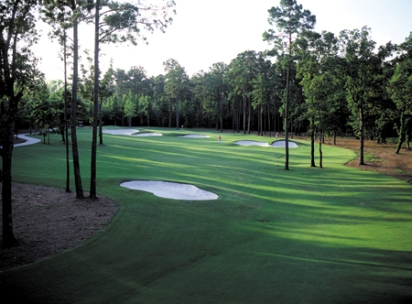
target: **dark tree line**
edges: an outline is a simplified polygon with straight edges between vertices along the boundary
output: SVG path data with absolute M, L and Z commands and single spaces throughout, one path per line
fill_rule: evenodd
M 337 36 L 329 32 L 316 33 L 312 31 L 304 33 L 292 42 L 293 53 L 289 62 L 288 49 L 276 49 L 266 53 L 251 51 L 242 52 L 228 64 L 220 62 L 212 65 L 208 71 L 201 71 L 189 77 L 184 68 L 174 58 L 165 62 L 165 74 L 150 78 L 142 67 L 131 67 L 128 71 L 111 67 L 101 76 L 99 97 L 102 121 L 105 125 L 179 127 L 197 128 L 202 127 L 246 133 L 255 132 L 272 136 L 277 132 L 286 132 L 285 111 L 287 68 L 289 64 L 289 112 L 288 129 L 292 137 L 297 134 L 313 137 L 328 134 L 336 139 L 339 134 L 352 135 L 384 142 L 390 137 L 398 137 L 402 133 L 404 142 L 409 134 L 407 115 L 409 108 L 406 98 L 409 94 L 401 92 L 401 81 L 408 83 L 408 63 L 410 59 L 406 48 L 410 44 L 409 39 L 400 46 L 389 44 L 377 48 L 370 36 L 368 27 L 349 31 L 343 31 Z M 92 124 L 93 74 L 90 69 L 84 68 L 79 80 L 78 116 L 87 124 Z

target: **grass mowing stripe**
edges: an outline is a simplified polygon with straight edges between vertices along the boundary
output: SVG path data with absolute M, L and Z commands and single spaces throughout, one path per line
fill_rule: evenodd
M 411 186 L 401 181 L 374 173 L 347 168 L 341 165 L 356 155 L 351 151 L 324 145 L 324 169 L 310 168 L 310 147 L 307 142 L 297 141 L 299 148 L 290 150 L 290 171 L 284 171 L 284 150 L 270 147 L 246 147 L 233 144 L 238 140 L 271 141 L 258 136 L 223 133 L 221 145 L 216 141 L 219 133 L 211 131 L 180 131 L 155 128 L 137 129 L 163 133 L 162 137 L 143 137 L 104 135 L 105 146 L 98 146 L 98 192 L 119 202 L 119 213 L 105 230 L 82 246 L 40 262 L 0 274 L 1 282 L 6 282 L 7 292 L 23 299 L 27 297 L 36 302 L 79 302 L 98 303 L 115 301 L 119 303 L 220 303 L 361 302 L 394 302 L 412 297 L 409 286 L 411 282 L 410 267 L 412 248 L 408 235 L 412 227 Z M 52 146 L 39 144 L 15 150 L 14 177 L 16 181 L 63 187 L 65 183 L 64 146 L 52 135 Z M 119 188 L 120 182 L 134 179 L 163 180 L 193 184 L 200 188 L 214 192 L 220 197 L 217 201 L 198 202 L 162 199 L 148 193 Z M 78 131 L 84 188 L 88 189 L 90 150 L 90 129 L 85 128 Z M 177 134 L 208 134 L 209 138 L 177 138 Z

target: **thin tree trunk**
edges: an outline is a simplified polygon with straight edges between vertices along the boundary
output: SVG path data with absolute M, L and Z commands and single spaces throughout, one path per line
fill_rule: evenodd
M 289 89 L 289 76 L 290 70 L 288 66 L 287 70 L 286 89 L 285 111 L 285 170 L 289 170 L 289 144 L 288 125 L 288 109 Z
M 229 105 L 229 116 L 231 113 L 232 119 L 232 132 L 235 133 L 235 117 L 236 113 L 235 108 L 236 108 L 236 104 L 234 102 L 233 106 L 234 108 L 232 109 Z
M 400 126 L 398 132 L 398 141 L 397 145 L 396 154 L 399 154 L 400 151 L 403 143 L 405 139 L 405 116 L 403 112 L 400 117 Z
M 315 151 L 315 133 L 314 118 L 312 118 L 311 123 L 311 167 L 316 167 L 315 160 L 314 149 Z
M 95 25 L 95 39 L 94 62 L 94 83 L 93 106 L 93 117 L 92 134 L 91 157 L 91 166 L 90 189 L 90 198 L 97 199 L 96 188 L 96 173 L 97 151 L 97 127 L 98 123 L 99 87 L 99 16 L 100 0 L 96 0 Z
M 274 108 L 274 114 L 273 118 L 274 118 L 273 122 L 274 130 L 274 137 L 275 135 L 276 134 L 278 129 L 276 124 L 277 120 L 276 118 L 277 118 L 276 102 L 276 97 L 274 97 L 274 104 L 273 102 Z
M 171 126 L 172 118 L 172 99 L 170 99 L 169 104 L 169 128 L 171 128 L 172 124 Z
M 363 116 L 363 109 L 361 106 L 359 109 L 359 115 L 360 133 L 360 142 L 359 161 L 359 165 L 365 165 L 364 160 L 364 135 Z
M 176 100 L 175 106 L 176 110 L 176 129 L 179 129 L 180 120 L 179 105 L 179 101 L 177 97 Z
M 322 145 L 324 138 L 324 133 L 322 130 L 320 134 L 319 147 L 319 164 L 320 168 L 323 168 L 323 158 Z
M 246 98 L 247 102 L 248 114 L 248 134 L 251 134 L 251 117 L 252 113 L 251 108 L 251 102 L 250 98 Z
M 268 125 L 269 137 L 271 137 L 271 131 L 270 116 L 270 107 L 268 103 L 267 106 L 267 123 Z
M 412 123 L 412 119 L 410 115 L 409 114 L 405 121 L 405 136 L 406 148 L 409 152 L 411 150 L 410 145 L 411 131 Z
M 2 248 L 9 248 L 19 243 L 14 237 L 12 215 L 12 162 L 13 140 L 13 119 L 8 117 L 4 126 L 3 125 L 2 148 L 2 211 L 3 231 L 3 235 Z M 3 115 L 4 109 L 2 106 L 1 112 Z
M 99 145 L 104 145 L 103 140 L 103 136 L 102 125 L 103 127 L 102 113 L 103 99 L 101 99 L 101 100 L 98 113 L 99 117 Z
M 292 41 L 291 33 L 289 33 L 289 54 L 287 71 L 286 82 L 286 89 L 285 110 L 285 170 L 289 170 L 289 138 L 288 127 L 288 123 L 289 117 L 288 119 L 289 112 L 288 114 L 289 98 L 289 84 L 290 70 L 291 50 L 291 39 Z
M 240 129 L 241 115 L 241 103 L 243 99 L 241 101 L 240 98 L 237 98 L 236 107 L 237 107 L 236 114 L 236 118 L 237 122 L 236 120 L 237 126 L 236 125 L 237 130 L 237 133 L 240 133 Z
M 64 111 L 65 129 L 65 133 L 64 131 L 65 137 L 66 159 L 66 187 L 65 191 L 69 193 L 70 191 L 71 193 L 70 186 L 70 169 L 69 154 L 70 156 L 69 149 L 68 127 L 67 110 L 68 110 L 67 103 L 67 75 L 66 46 L 66 36 L 64 39 Z
M 81 178 L 80 167 L 80 163 L 77 142 L 77 133 L 76 129 L 77 121 L 77 94 L 78 72 L 78 21 L 79 20 L 75 19 L 73 25 L 73 69 L 72 92 L 72 98 L 71 121 L 72 152 L 73 156 L 74 175 L 76 192 L 76 198 L 80 199 L 84 198 Z
M 0 148 L 2 160 L 2 169 L 1 173 L 2 183 L 2 221 L 3 225 L 2 229 L 3 234 L 2 245 L 3 248 L 9 248 L 19 243 L 14 237 L 12 215 L 12 156 L 14 144 L 13 134 L 15 125 L 18 101 L 21 96 L 17 97 L 15 96 L 14 87 L 14 82 L 11 76 L 7 55 L 7 50 L 2 49 L 2 57 L 0 60 L 3 64 L 2 70 L 4 73 L 3 77 L 5 81 L 4 85 L 1 89 L 5 96 L 0 103 L 0 131 L 2 143 L 2 147 Z M 2 47 L 6 44 L 2 43 Z
M 244 91 L 243 94 L 243 130 L 245 135 L 246 133 L 246 106 L 247 108 L 246 102 L 247 104 L 246 100 L 246 96 Z
M 223 101 L 221 97 L 220 104 L 220 132 L 223 132 Z
M 99 145 L 103 145 L 104 143 L 103 144 L 103 139 L 102 124 L 103 124 L 102 119 L 101 109 L 102 107 L 102 103 L 100 104 L 99 117 Z

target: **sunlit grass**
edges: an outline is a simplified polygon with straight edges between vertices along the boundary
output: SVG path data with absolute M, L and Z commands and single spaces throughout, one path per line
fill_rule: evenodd
M 152 128 L 136 128 L 140 131 L 162 133 L 163 137 L 139 137 L 104 134 L 104 146 L 98 146 L 98 192 L 115 200 L 119 205 L 119 212 L 105 231 L 82 246 L 58 256 L 7 274 L 7 280 L 18 286 L 30 286 L 44 297 L 58 302 L 201 303 L 280 303 L 389 302 L 412 296 L 408 282 L 412 282 L 410 259 L 412 248 L 409 235 L 412 228 L 411 186 L 398 180 L 374 173 L 343 167 L 344 163 L 355 157 L 355 152 L 324 145 L 324 169 L 310 167 L 310 144 L 304 141 L 296 141 L 300 148 L 290 149 L 290 171 L 284 170 L 284 148 L 235 145 L 236 140 L 272 141 L 253 135 L 224 133 L 220 144 L 217 138 L 221 133 L 211 130 L 183 130 Z M 53 135 L 51 146 L 40 144 L 15 149 L 13 176 L 15 181 L 61 187 L 65 185 L 64 145 Z M 120 182 L 133 179 L 162 180 L 193 184 L 202 189 L 216 193 L 220 198 L 215 201 L 195 202 L 159 198 L 149 193 L 121 188 Z M 85 190 L 89 188 L 90 160 L 90 128 L 78 129 L 82 176 Z M 210 138 L 180 138 L 187 134 L 203 134 Z

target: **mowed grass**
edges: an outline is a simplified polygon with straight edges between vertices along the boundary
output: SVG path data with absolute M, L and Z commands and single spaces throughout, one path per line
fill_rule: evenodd
M 110 197 L 119 204 L 118 213 L 106 228 L 82 246 L 36 263 L 0 274 L 2 294 L 13 296 L 16 302 L 115 303 L 395 303 L 412 300 L 412 244 L 411 240 L 412 222 L 411 185 L 383 175 L 344 167 L 344 163 L 356 157 L 352 151 L 324 145 L 324 169 L 310 168 L 310 147 L 308 141 L 297 141 L 299 148 L 290 150 L 290 171 L 284 171 L 284 149 L 280 148 L 234 145 L 235 140 L 251 140 L 272 142 L 273 138 L 227 133 L 222 134 L 222 143 L 218 143 L 219 133 L 212 131 L 175 130 L 151 128 L 144 130 L 163 133 L 163 137 L 145 137 L 104 135 L 104 146 L 98 146 L 98 194 Z M 60 187 L 65 186 L 65 149 L 56 135 L 50 146 L 41 144 L 14 149 L 13 181 Z M 159 198 L 149 193 L 119 187 L 120 182 L 136 179 L 162 180 L 193 184 L 202 189 L 216 193 L 220 199 L 213 201 L 187 201 Z M 83 185 L 88 191 L 90 164 L 90 128 L 78 129 Z M 210 138 L 180 138 L 185 134 L 206 134 Z

